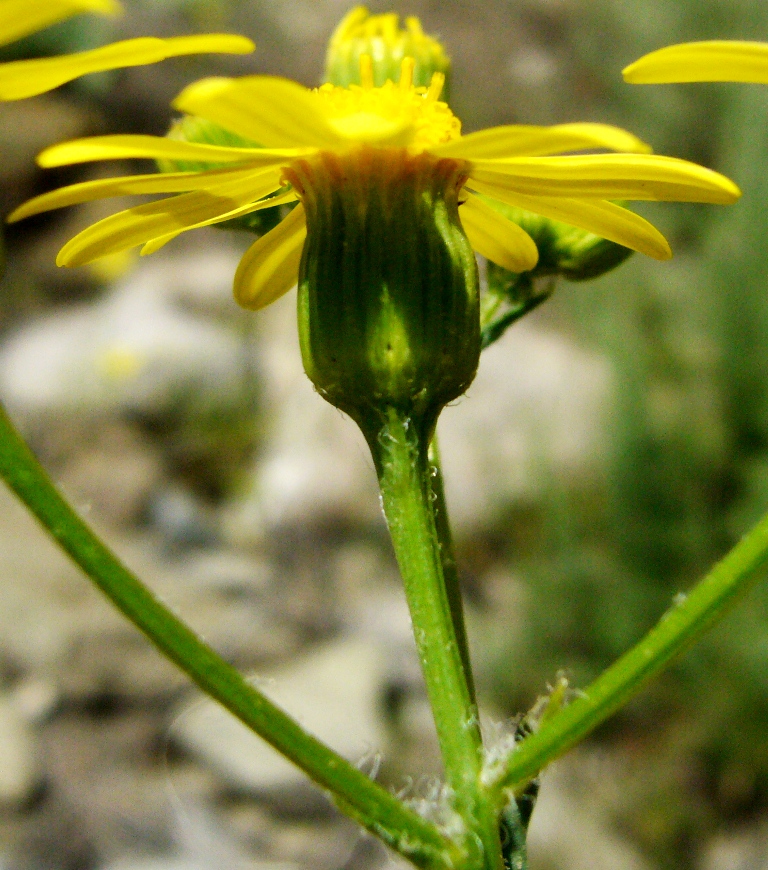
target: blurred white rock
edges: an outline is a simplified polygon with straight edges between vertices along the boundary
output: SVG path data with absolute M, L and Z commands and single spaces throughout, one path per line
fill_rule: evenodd
M 33 674 L 48 681 L 60 662 L 65 660 L 83 619 L 94 625 L 108 621 L 110 610 L 95 593 L 87 597 L 89 592 L 77 569 L 45 534 L 35 520 L 4 485 L 0 490 L 0 575 L 5 579 L 0 585 L 0 654 L 23 673 Z M 94 603 L 94 610 L 89 610 L 89 603 Z
M 548 768 L 542 777 L 541 788 L 528 832 L 528 851 L 531 867 L 560 867 L 576 870 L 651 870 L 651 866 L 628 838 L 623 837 L 610 819 L 610 805 L 601 789 L 602 779 L 594 776 L 595 772 L 604 773 L 609 782 L 616 772 L 607 759 L 578 748 Z
M 258 540 L 280 526 L 312 527 L 330 517 L 362 524 L 379 521 L 380 513 L 375 473 L 367 446 L 356 425 L 316 393 L 303 370 L 298 342 L 294 292 L 258 314 L 256 343 L 263 390 L 261 402 L 264 415 L 263 440 L 247 491 L 228 516 L 227 528 L 235 541 Z
M 86 703 L 105 689 L 131 700 L 166 699 L 188 684 L 186 676 L 163 657 L 83 576 L 5 487 L 0 488 L 0 575 L 6 579 L 0 585 L 0 660 L 23 677 L 13 694 L 24 716 L 33 723 L 43 720 L 60 698 L 66 703 Z M 189 552 L 173 558 L 158 550 L 152 534 L 111 535 L 107 539 L 116 552 L 153 590 L 227 658 L 247 667 L 293 654 L 302 642 L 298 630 L 281 611 L 282 596 L 271 565 L 256 556 L 222 549 Z
M 194 513 L 196 495 L 226 492 L 239 475 L 256 437 L 255 400 L 258 388 L 251 337 L 252 316 L 238 308 L 231 296 L 231 284 L 240 251 L 224 244 L 143 260 L 99 300 L 60 309 L 25 325 L 7 337 L 0 349 L 0 397 L 42 458 L 72 496 L 93 506 L 95 516 L 114 526 L 129 525 L 146 516 L 172 520 L 162 532 L 182 544 L 195 544 L 214 535 L 204 522 L 173 522 L 174 490 L 168 479 L 198 488 L 186 498 Z
M 301 870 L 300 865 L 285 861 L 264 860 L 251 853 L 226 829 L 221 820 L 208 808 L 198 802 L 190 803 L 177 803 L 171 834 L 174 844 L 173 851 L 151 855 L 136 853 L 127 855 L 106 865 L 102 870 L 206 870 L 215 866 L 219 870 Z
M 25 721 L 35 725 L 43 723 L 55 712 L 59 701 L 59 694 L 55 685 L 48 681 L 33 678 L 25 680 L 14 686 L 12 692 L 8 693 L 14 707 Z
M 20 416 L 84 410 L 93 414 L 122 410 L 151 414 L 167 412 L 185 400 L 204 405 L 225 403 L 245 389 L 244 379 L 248 369 L 243 342 L 236 332 L 193 309 L 211 307 L 231 281 L 237 262 L 236 253 L 219 252 L 212 255 L 206 252 L 171 260 L 145 260 L 98 302 L 58 311 L 26 325 L 7 339 L 0 353 L 0 396 Z
M 31 796 L 39 781 L 40 771 L 38 764 L 38 746 L 32 726 L 13 696 L 7 693 L 0 693 L 0 745 L 3 749 L 0 753 L 0 806 L 20 806 Z
M 482 354 L 478 374 L 467 394 L 443 412 L 438 427 L 449 511 L 454 528 L 473 528 L 493 519 L 499 508 L 514 500 L 534 496 L 552 477 L 583 475 L 597 466 L 604 446 L 604 424 L 610 401 L 612 384 L 609 364 L 604 358 L 579 346 L 567 336 L 533 322 L 524 321 L 516 325 L 497 343 Z
M 768 823 L 765 818 L 757 820 L 757 824 L 744 825 L 736 829 L 717 833 L 704 847 L 699 864 L 700 870 L 768 870 Z

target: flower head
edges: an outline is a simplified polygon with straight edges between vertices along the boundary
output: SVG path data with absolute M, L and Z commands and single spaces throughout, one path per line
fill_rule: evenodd
M 223 222 L 267 207 L 303 199 L 290 174 L 299 161 L 310 162 L 320 173 L 326 153 L 347 161 L 365 160 L 370 148 L 394 165 L 421 153 L 437 161 L 451 161 L 461 176 L 459 216 L 473 249 L 513 272 L 527 271 L 535 265 L 539 253 L 527 233 L 487 204 L 483 196 L 576 226 L 661 260 L 672 255 L 665 239 L 648 221 L 610 200 L 662 200 L 731 203 L 741 194 L 733 183 L 717 173 L 683 160 L 647 154 L 649 148 L 628 132 L 602 124 L 568 124 L 551 127 L 503 126 L 461 136 L 459 122 L 440 98 L 443 76 L 436 72 L 428 88 L 413 86 L 413 58 L 403 59 L 399 81 L 374 85 L 371 58 L 361 57 L 361 84 L 343 88 L 327 85 L 313 91 L 285 79 L 265 76 L 205 79 L 186 88 L 173 104 L 181 112 L 203 118 L 263 147 L 216 146 L 147 136 L 105 136 L 65 143 L 43 151 L 38 160 L 46 168 L 95 160 L 135 157 L 203 162 L 212 169 L 84 182 L 37 197 L 13 212 L 11 221 L 60 206 L 121 194 L 178 193 L 182 195 L 128 209 L 89 227 L 65 245 L 58 256 L 59 265 L 81 265 L 108 254 L 141 245 L 143 254 L 154 251 L 185 230 Z M 234 280 L 238 302 L 253 309 L 263 307 L 295 285 L 306 232 L 305 213 L 301 203 L 276 227 L 254 243 L 243 258 Z M 552 156 L 597 147 L 626 153 Z M 334 181 L 342 187 L 346 184 L 343 171 Z
M 741 41 L 703 41 L 672 45 L 647 54 L 624 69 L 623 74 L 626 82 L 641 84 L 685 82 L 750 82 L 768 84 L 768 43 Z
M 253 50 L 253 42 L 241 36 L 220 34 L 167 38 L 145 37 L 121 41 L 99 48 L 58 57 L 7 62 L 0 65 L 0 101 L 11 101 L 31 97 L 56 88 L 85 74 L 158 62 L 170 57 L 206 52 L 247 53 Z M 56 23 L 85 12 L 112 15 L 120 14 L 121 7 L 117 0 L 0 0 L 0 47 Z

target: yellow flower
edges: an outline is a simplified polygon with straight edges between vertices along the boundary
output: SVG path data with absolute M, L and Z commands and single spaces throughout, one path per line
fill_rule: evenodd
M 81 76 L 90 73 L 153 63 L 175 56 L 197 53 L 249 53 L 254 47 L 250 40 L 236 35 L 200 35 L 164 39 L 147 37 L 125 40 L 92 50 L 57 57 L 9 62 L 0 65 L 0 101 L 18 100 L 43 93 Z M 107 15 L 118 15 L 122 8 L 116 0 L 0 0 L 0 47 L 56 23 L 84 12 L 91 12 Z
M 741 41 L 704 41 L 672 45 L 647 54 L 623 70 L 624 79 L 630 83 L 646 84 L 661 83 L 711 81 L 768 83 L 768 43 Z
M 740 194 L 738 188 L 722 175 L 683 160 L 647 154 L 648 147 L 624 130 L 600 124 L 568 124 L 551 127 L 503 126 L 461 136 L 459 121 L 439 98 L 444 77 L 438 72 L 427 89 L 412 85 L 413 59 L 404 58 L 399 82 L 374 87 L 370 58 L 362 56 L 361 86 L 337 87 L 327 84 L 314 91 L 279 77 L 210 78 L 185 88 L 174 104 L 177 110 L 208 120 L 262 147 L 222 147 L 147 136 L 105 136 L 65 143 L 43 151 L 38 160 L 45 167 L 116 158 L 144 158 L 207 162 L 212 169 L 82 182 L 32 199 L 10 215 L 12 221 L 50 209 L 113 195 L 174 192 L 181 195 L 128 209 L 92 225 L 62 248 L 57 263 L 67 266 L 81 265 L 105 255 L 141 244 L 147 254 L 186 230 L 221 222 L 271 206 L 303 199 L 307 178 L 324 178 L 340 189 L 360 175 L 360 166 L 388 166 L 387 175 L 407 181 L 411 167 L 434 166 L 436 172 L 459 179 L 461 223 L 475 251 L 514 272 L 527 271 L 535 265 L 539 253 L 529 235 L 486 203 L 486 197 L 576 226 L 661 260 L 672 256 L 666 240 L 648 221 L 609 200 L 662 200 L 732 203 Z M 295 285 L 306 233 L 305 212 L 301 201 L 280 224 L 250 246 L 235 275 L 235 298 L 246 307 L 261 308 Z M 562 156 L 550 155 L 595 148 L 638 153 Z

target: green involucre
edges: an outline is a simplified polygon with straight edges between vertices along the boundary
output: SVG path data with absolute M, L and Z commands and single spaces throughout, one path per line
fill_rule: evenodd
M 465 178 L 461 162 L 374 148 L 363 148 L 346 155 L 321 154 L 311 160 L 297 161 L 286 174 L 301 196 L 306 212 L 308 233 L 299 274 L 298 316 L 303 363 L 310 378 L 325 399 L 350 414 L 365 431 L 369 422 L 378 430 L 381 410 L 390 406 L 432 424 L 443 406 L 464 392 L 474 377 L 479 357 L 478 277 L 474 255 L 458 217 L 458 192 Z

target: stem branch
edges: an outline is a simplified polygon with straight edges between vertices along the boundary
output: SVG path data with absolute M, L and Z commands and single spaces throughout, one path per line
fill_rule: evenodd
M 483 777 L 488 786 L 497 790 L 497 801 L 504 802 L 503 789 L 519 790 L 547 764 L 567 751 L 630 699 L 652 678 L 659 674 L 672 659 L 690 646 L 745 593 L 758 573 L 768 562 L 768 514 L 686 595 L 681 595 L 648 634 L 603 673 L 572 703 L 543 724 L 539 731 L 525 739 L 503 763 L 486 771 Z
M 464 616 L 460 582 L 448 514 L 437 434 L 436 432 L 430 441 L 428 457 L 430 489 L 444 580 L 455 635 L 461 657 L 464 673 L 472 703 L 476 706 L 477 702 Z

